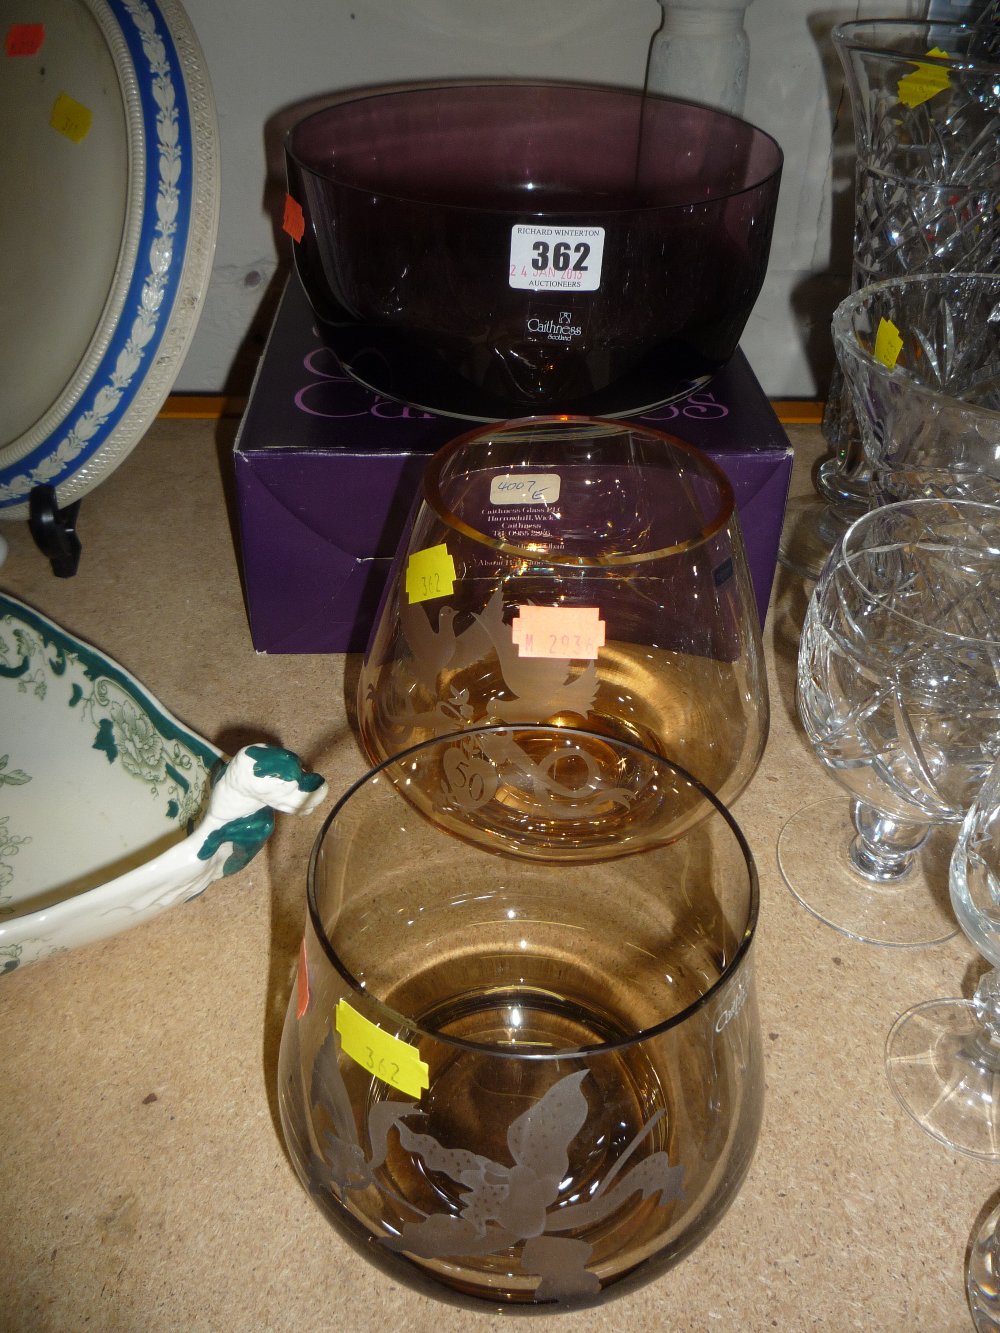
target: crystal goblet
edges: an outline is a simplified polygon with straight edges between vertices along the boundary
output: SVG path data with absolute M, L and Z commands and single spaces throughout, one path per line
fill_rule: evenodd
M 1000 274 L 957 273 L 908 276 L 870 284 L 844 300 L 833 315 L 832 331 L 838 358 L 852 393 L 876 500 L 885 503 L 922 496 L 971 499 L 1000 504 Z
M 468 726 L 519 721 L 572 724 L 641 744 L 673 758 L 728 803 L 744 788 L 759 763 L 768 730 L 769 708 L 759 623 L 731 486 L 725 475 L 705 454 L 657 430 L 628 423 L 562 416 L 505 423 L 463 435 L 430 458 L 408 536 L 403 540 L 366 653 L 359 681 L 358 715 L 361 738 L 374 763 L 424 739 Z
M 800 642 L 797 695 L 800 716 L 816 755 L 852 797 L 853 841 L 838 803 L 827 799 L 798 811 L 783 828 L 778 845 L 779 865 L 792 892 L 820 919 L 857 938 L 885 944 L 928 944 L 956 933 L 947 903 L 947 861 L 942 838 L 929 836 L 936 826 L 961 823 L 1000 748 L 1000 507 L 930 498 L 892 504 L 868 512 L 849 528 L 829 558 L 811 598 Z
M 761 1122 L 763 1077 L 751 955 L 759 896 L 752 856 L 734 820 L 714 797 L 666 759 L 621 740 L 561 727 L 481 728 L 428 741 L 376 767 L 339 801 L 316 842 L 310 865 L 306 930 L 279 1056 L 279 1104 L 287 1147 L 304 1187 L 343 1236 L 386 1272 L 431 1294 L 482 1309 L 556 1309 L 594 1303 L 657 1276 L 694 1248 L 733 1200 L 750 1165 Z M 594 833 L 602 810 L 625 803 L 634 811 L 630 837 Z M 677 811 L 698 802 L 711 810 L 684 839 L 673 839 Z M 527 751 L 536 757 L 530 772 L 519 759 Z
M 853 114 L 856 149 L 853 290 L 890 277 L 960 271 L 999 272 L 1000 260 L 1000 62 L 988 27 L 898 19 L 876 19 L 846 22 L 834 28 L 833 42 L 842 63 Z M 790 504 L 781 551 L 782 562 L 808 578 L 816 578 L 831 547 L 852 520 L 870 506 L 870 476 L 850 393 L 837 361 L 828 393 L 823 431 L 832 452 L 815 475 L 818 498 Z
M 886 1043 L 886 1068 L 893 1091 L 902 1106 L 927 1133 L 950 1148 L 984 1159 L 1000 1160 L 1000 762 L 984 782 L 961 827 L 950 864 L 950 895 L 959 926 L 992 968 L 982 977 L 971 1000 L 957 998 L 927 1001 L 908 1010 L 893 1025 Z

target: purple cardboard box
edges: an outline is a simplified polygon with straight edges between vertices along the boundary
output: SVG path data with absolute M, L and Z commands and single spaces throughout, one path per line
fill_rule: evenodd
M 432 415 L 377 396 L 350 379 L 317 335 L 306 299 L 293 275 L 285 288 L 234 447 L 245 592 L 253 644 L 259 652 L 278 653 L 363 651 L 384 584 L 429 454 L 475 424 Z M 722 466 L 733 484 L 762 624 L 770 592 L 792 463 L 790 443 L 740 351 L 708 387 L 640 419 L 701 448 Z

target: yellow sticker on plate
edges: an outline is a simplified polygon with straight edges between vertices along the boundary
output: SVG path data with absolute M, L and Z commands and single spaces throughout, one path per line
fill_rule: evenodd
M 74 142 L 79 143 L 85 138 L 91 128 L 92 114 L 89 108 L 62 92 L 53 105 L 49 122 L 51 127 Z
M 443 543 L 411 554 L 408 559 L 405 577 L 405 589 L 410 604 L 446 596 L 452 592 L 456 578 L 456 568 L 452 557 Z
M 904 106 L 915 107 L 929 100 L 950 86 L 949 71 L 939 66 L 917 63 L 913 71 L 900 79 L 897 88 L 899 100 Z M 948 53 L 936 47 L 928 51 L 927 55 L 944 59 L 951 59 Z
M 605 644 L 605 623 L 600 618 L 599 608 L 593 607 L 586 608 L 562 606 L 551 607 L 526 605 L 518 607 L 518 614 L 512 623 L 512 638 L 521 657 L 567 659 L 597 659 L 599 648 Z
M 429 1088 L 429 1069 L 415 1048 L 372 1023 L 356 1011 L 346 1001 L 340 1000 L 336 1010 L 336 1029 L 340 1036 L 343 1050 L 355 1061 L 385 1083 L 415 1098 L 419 1098 L 422 1090 Z
M 877 361 L 889 369 L 894 369 L 903 346 L 903 341 L 899 331 L 892 321 L 881 318 L 876 333 L 874 354 Z

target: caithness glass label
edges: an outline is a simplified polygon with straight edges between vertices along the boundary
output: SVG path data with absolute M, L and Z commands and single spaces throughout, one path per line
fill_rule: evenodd
M 584 316 L 569 308 L 564 308 L 571 305 L 569 298 L 563 298 L 563 308 L 529 303 L 525 323 L 525 335 L 528 341 L 534 342 L 574 344 L 584 336 L 587 321 Z
M 530 224 L 515 224 L 511 230 L 509 284 L 511 288 L 523 290 L 551 290 L 596 291 L 600 288 L 605 230 L 601 227 L 558 227 Z

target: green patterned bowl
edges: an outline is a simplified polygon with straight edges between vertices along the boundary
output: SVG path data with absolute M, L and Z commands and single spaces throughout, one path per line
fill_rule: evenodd
M 242 868 L 265 842 L 273 827 L 275 810 L 304 813 L 322 802 L 327 788 L 319 774 L 306 772 L 295 754 L 271 745 L 249 745 L 229 762 L 217 748 L 182 725 L 135 678 L 109 658 L 10 595 L 0 594 L 0 715 L 5 720 L 0 743 L 0 975 L 37 959 L 120 931 L 202 891 L 213 880 Z

